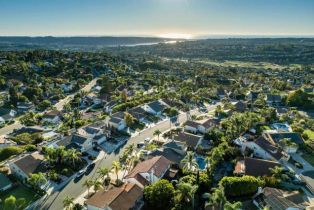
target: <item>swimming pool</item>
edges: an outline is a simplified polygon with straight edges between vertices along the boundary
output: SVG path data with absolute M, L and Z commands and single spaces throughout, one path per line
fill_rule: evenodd
M 199 167 L 199 169 L 204 170 L 206 169 L 206 165 L 207 165 L 205 158 L 198 156 L 200 157 L 197 157 L 195 158 L 197 163 Z

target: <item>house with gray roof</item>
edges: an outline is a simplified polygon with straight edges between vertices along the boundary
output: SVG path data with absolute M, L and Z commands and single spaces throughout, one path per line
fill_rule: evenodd
M 156 116 L 161 116 L 163 112 L 167 107 L 166 105 L 157 100 L 146 104 L 142 107 L 145 111 Z
M 44 172 L 45 168 L 43 162 L 45 157 L 38 152 L 34 152 L 34 153 L 19 156 L 19 157 L 9 162 L 9 166 L 12 173 L 13 174 L 22 181 L 26 182 L 29 177 L 29 175 L 35 173 Z

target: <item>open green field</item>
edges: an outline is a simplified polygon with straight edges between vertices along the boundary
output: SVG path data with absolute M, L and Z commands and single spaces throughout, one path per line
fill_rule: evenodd
M 294 69 L 298 69 L 302 67 L 298 64 L 291 64 L 287 66 L 284 66 L 272 63 L 262 62 L 253 62 L 235 61 L 229 61 L 219 62 L 207 60 L 201 60 L 197 62 L 199 62 L 216 66 L 229 67 L 240 67 L 247 68 L 266 69 L 273 69 L 273 70 L 277 69 L 281 70 L 285 68 Z
M 24 198 L 25 200 L 25 206 L 23 207 L 26 207 L 39 198 L 39 195 L 35 194 L 32 190 L 20 184 L 19 185 L 12 188 L 4 192 L 0 193 L 0 200 L 4 201 L 5 199 L 11 195 L 12 195 L 17 198 L 15 199 Z

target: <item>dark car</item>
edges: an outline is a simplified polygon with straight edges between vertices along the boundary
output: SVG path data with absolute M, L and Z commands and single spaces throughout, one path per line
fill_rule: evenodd
M 95 167 L 95 163 L 92 163 L 87 166 L 85 174 L 89 174 L 94 168 Z

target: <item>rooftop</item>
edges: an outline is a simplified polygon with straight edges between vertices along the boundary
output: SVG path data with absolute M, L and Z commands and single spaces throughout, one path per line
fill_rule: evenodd
M 260 159 L 245 157 L 245 158 L 238 160 L 235 167 L 234 173 L 237 174 L 242 174 L 254 176 L 271 176 L 272 174 L 270 169 L 280 165 L 279 163 L 272 161 Z
M 94 206 L 98 208 L 104 209 L 109 206 L 111 209 L 116 210 L 128 210 L 132 208 L 136 203 L 137 200 L 142 197 L 142 189 L 135 184 L 129 183 L 127 183 L 122 186 L 117 188 L 115 187 L 109 190 L 110 191 L 101 190 L 97 192 L 90 198 L 86 201 L 86 204 L 89 205 Z

